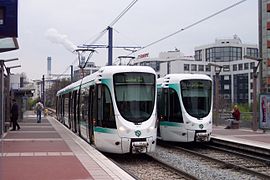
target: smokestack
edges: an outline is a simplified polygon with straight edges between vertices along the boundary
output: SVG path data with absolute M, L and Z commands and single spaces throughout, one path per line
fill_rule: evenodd
M 50 77 L 51 75 L 51 57 L 47 57 L 47 76 Z

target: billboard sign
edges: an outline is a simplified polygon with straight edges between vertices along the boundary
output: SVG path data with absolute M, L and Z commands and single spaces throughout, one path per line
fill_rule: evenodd
M 259 103 L 259 128 L 262 129 L 270 129 L 270 94 L 260 94 Z

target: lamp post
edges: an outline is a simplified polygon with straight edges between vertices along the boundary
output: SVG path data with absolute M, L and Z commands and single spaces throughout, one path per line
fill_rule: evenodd
M 3 134 L 4 120 L 4 60 L 0 60 L 0 134 L 1 138 Z
M 263 59 L 245 55 L 244 58 L 253 60 L 258 61 L 257 66 L 253 67 L 253 112 L 252 129 L 253 131 L 257 131 L 258 127 L 257 109 L 257 103 L 258 105 L 257 98 L 257 79 L 258 75 L 257 74 L 257 70 L 259 66 Z
M 208 63 L 208 66 L 212 66 L 216 68 L 218 68 L 219 68 L 216 72 L 216 69 L 215 70 L 215 97 L 214 101 L 215 107 L 216 112 L 214 117 L 215 119 L 215 125 L 218 126 L 218 113 L 220 108 L 219 103 L 220 105 L 219 98 L 220 100 L 219 95 L 220 97 L 219 88 L 220 83 L 219 76 L 219 75 L 223 67 L 223 66 L 216 64 L 212 63 Z

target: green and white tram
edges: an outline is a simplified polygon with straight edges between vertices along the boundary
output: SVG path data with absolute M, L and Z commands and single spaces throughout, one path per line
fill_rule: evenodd
M 212 81 L 210 77 L 206 75 L 200 74 L 169 74 L 164 77 L 157 80 L 158 98 L 158 106 L 157 108 L 159 124 L 158 129 L 158 138 L 165 141 L 183 142 L 204 141 L 209 141 L 212 130 L 212 110 L 213 106 L 212 99 Z
M 156 75 L 154 70 L 150 67 L 126 66 L 107 66 L 100 69 L 99 71 L 65 87 L 57 92 L 57 117 L 62 123 L 98 149 L 105 152 L 116 153 L 146 153 L 154 151 L 156 146 L 157 121 L 156 106 Z

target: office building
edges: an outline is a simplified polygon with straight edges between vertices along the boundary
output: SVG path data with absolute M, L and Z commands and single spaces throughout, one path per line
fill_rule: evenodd
M 135 59 L 133 63 L 135 65 L 145 65 L 153 67 L 156 70 L 158 77 L 162 77 L 167 74 L 174 73 L 197 73 L 206 74 L 212 77 L 214 80 L 219 69 L 216 67 L 210 66 L 209 63 L 216 64 L 222 67 L 220 74 L 220 97 L 223 101 L 225 106 L 229 106 L 233 103 L 252 103 L 253 83 L 253 67 L 257 66 L 257 61 L 243 58 L 246 55 L 254 57 L 258 57 L 258 49 L 257 45 L 251 44 L 244 44 L 237 35 L 232 38 L 216 39 L 214 43 L 196 47 L 194 56 L 186 56 L 178 50 L 160 53 L 159 58 L 151 58 L 148 56 Z

